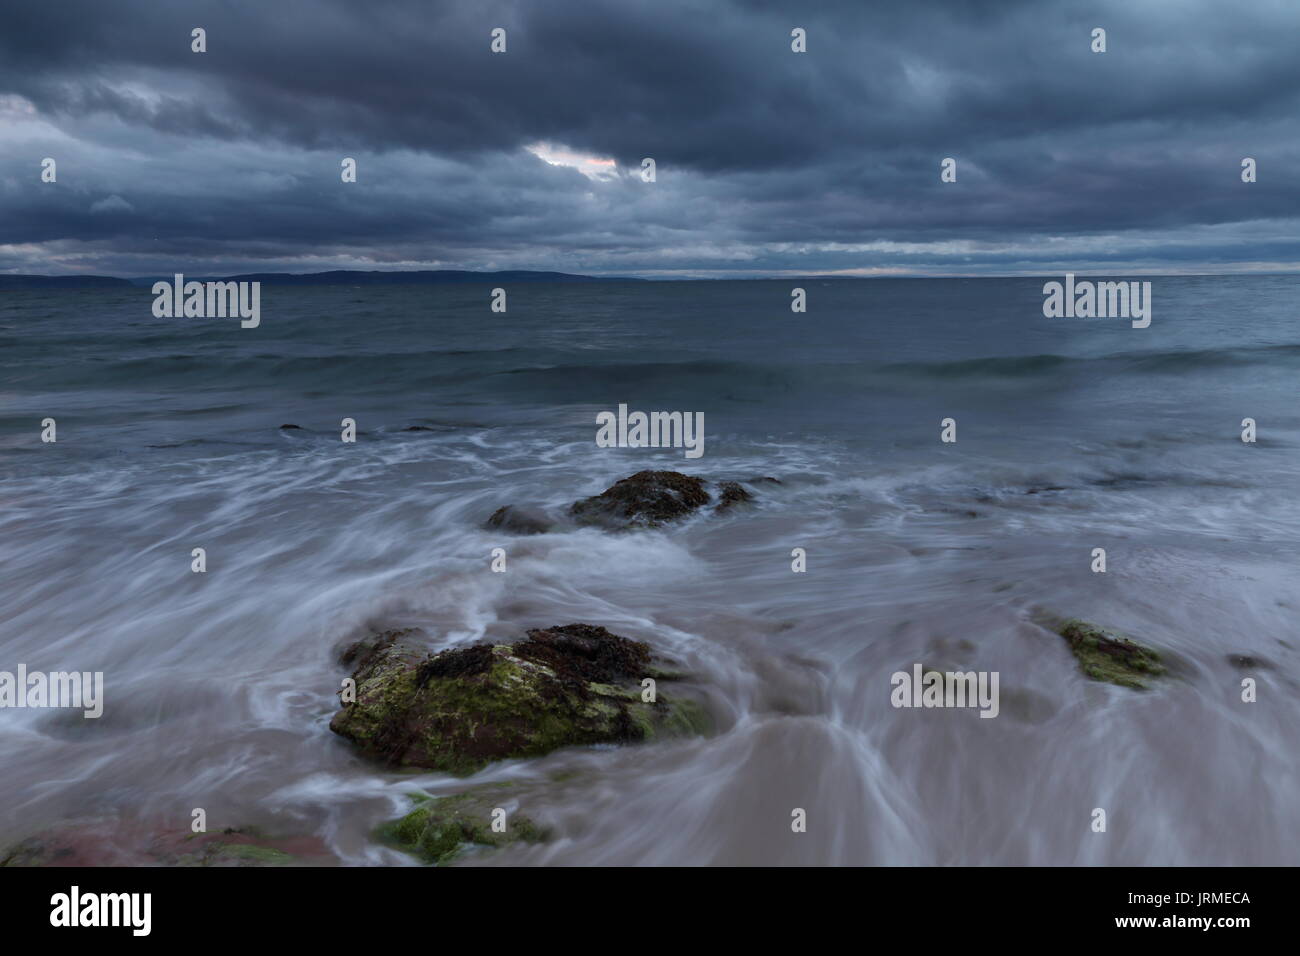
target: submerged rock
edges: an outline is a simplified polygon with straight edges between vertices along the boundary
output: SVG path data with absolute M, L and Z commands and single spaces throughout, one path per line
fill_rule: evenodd
M 1256 655 L 1230 654 L 1225 658 L 1233 667 L 1245 670 L 1253 670 L 1257 669 L 1272 670 L 1274 665 L 1269 661 Z
M 348 649 L 343 662 L 356 664 L 356 702 L 346 703 L 330 722 L 330 729 L 357 744 L 364 752 L 395 765 L 469 774 L 496 760 L 539 756 L 566 746 L 636 742 L 663 735 L 688 735 L 705 730 L 704 710 L 695 702 L 657 693 L 654 704 L 642 700 L 642 679 L 671 680 L 673 676 L 652 665 L 649 647 L 591 625 L 575 624 L 527 631 L 528 639 L 511 644 L 480 644 L 429 655 L 410 643 L 411 631 L 391 631 Z
M 500 848 L 515 842 L 539 842 L 545 839 L 546 832 L 523 813 L 507 813 L 503 818 L 504 832 L 497 832 L 492 825 L 505 796 L 496 788 L 481 788 L 471 792 L 441 797 L 415 795 L 416 807 L 404 816 L 381 827 L 378 834 L 382 840 L 432 863 L 447 864 L 468 851 L 485 848 Z
M 546 533 L 566 524 L 591 525 L 612 529 L 643 528 L 656 527 L 697 513 L 716 500 L 714 513 L 727 512 L 737 505 L 754 501 L 754 496 L 740 481 L 717 482 L 715 492 L 710 492 L 711 482 L 678 472 L 645 470 L 618 481 L 600 494 L 579 500 L 571 505 L 563 516 L 553 517 L 541 509 L 508 505 L 500 508 L 485 521 L 485 528 L 520 534 Z M 774 478 L 757 478 L 753 482 L 781 484 Z
M 753 496 L 742 485 L 733 481 L 726 481 L 719 484 L 719 502 L 715 510 L 721 512 L 730 509 L 736 505 L 753 501 Z
M 1147 689 L 1149 679 L 1165 674 L 1166 670 L 1157 652 L 1139 644 L 1124 636 L 1077 619 L 1064 621 L 1058 628 L 1058 633 L 1065 638 L 1085 675 L 1094 680 L 1103 681 L 1138 690 Z
M 549 532 L 555 524 L 543 513 L 536 510 L 507 505 L 499 509 L 488 518 L 486 526 L 491 529 L 497 529 L 518 534 L 539 534 Z

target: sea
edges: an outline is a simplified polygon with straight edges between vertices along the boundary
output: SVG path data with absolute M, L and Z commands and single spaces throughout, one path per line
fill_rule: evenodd
M 461 865 L 1298 865 L 1300 827 L 1300 276 L 1150 276 L 1151 320 L 1045 317 L 1043 278 L 537 282 L 509 286 L 506 312 L 492 311 L 492 285 L 263 287 L 258 328 L 219 318 L 154 318 L 149 287 L 0 291 L 0 670 L 103 672 L 103 716 L 66 708 L 0 708 L 0 844 L 95 819 L 128 856 L 150 827 L 187 829 L 198 807 L 209 825 L 311 837 L 329 864 L 416 865 L 373 835 L 419 791 L 446 796 L 486 783 L 524 784 L 522 812 L 550 829 L 549 841 L 463 856 Z M 527 629 L 577 622 L 645 641 L 687 673 L 679 689 L 707 707 L 713 731 L 693 738 L 570 750 L 493 765 L 471 778 L 397 771 L 368 760 L 328 728 L 343 677 L 338 649 L 377 628 L 420 626 L 431 650 L 521 638 Z M 568 504 L 646 468 L 746 483 L 755 500 L 725 513 L 629 533 L 568 525 L 520 536 L 484 524 L 504 504 L 561 512 Z M 1087 679 L 1051 620 L 1078 616 L 1159 650 L 1170 671 L 1144 692 Z M 999 675 L 1000 709 L 894 707 L 891 677 L 916 665 Z M 675 448 L 599 447 L 596 417 L 618 408 L 703 414 L 703 456 Z M 806 289 L 807 311 L 791 311 L 793 288 Z M 507 571 L 492 571 L 492 549 L 504 548 Z M 342 441 L 343 419 L 356 422 L 356 442 Z

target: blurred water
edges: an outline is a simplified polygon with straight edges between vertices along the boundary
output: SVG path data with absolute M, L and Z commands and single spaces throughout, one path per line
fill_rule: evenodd
M 153 319 L 150 290 L 5 292 L 0 299 L 0 669 L 105 671 L 105 716 L 94 722 L 69 711 L 0 710 L 0 842 L 86 815 L 188 824 L 192 807 L 206 807 L 212 827 L 249 823 L 321 836 L 341 863 L 409 863 L 368 837 L 416 785 L 451 793 L 466 781 L 389 773 L 362 760 L 327 728 L 340 678 L 335 649 L 370 625 L 421 624 L 441 647 L 575 620 L 601 624 L 685 661 L 718 726 L 712 738 L 570 752 L 490 768 L 480 778 L 532 780 L 526 811 L 555 830 L 551 843 L 470 859 L 471 863 L 1295 864 L 1300 811 L 1300 717 L 1296 655 L 1298 521 L 1295 277 L 1153 278 L 1154 322 L 1043 318 L 1041 280 L 807 280 L 809 313 L 789 312 L 790 282 L 609 283 L 512 287 L 508 314 L 490 313 L 488 287 L 263 288 L 261 328 L 243 331 L 236 320 Z M 560 506 L 647 466 L 723 479 L 777 476 L 749 511 L 632 536 L 579 529 L 520 539 L 481 530 L 484 517 L 506 502 Z M 1177 675 L 1146 695 L 1083 680 L 1062 641 L 1035 623 L 1042 613 L 1072 614 L 1125 630 L 1170 653 Z M 1001 673 L 1002 714 L 890 707 L 890 675 L 919 661 Z M 595 414 L 617 407 L 705 412 L 706 456 L 692 462 L 676 450 L 596 448 Z M 1243 673 L 1226 655 L 1251 654 L 1270 666 Z M 1239 701 L 1243 674 L 1258 678 L 1259 703 Z M 490 573 L 489 551 L 508 548 L 509 573 Z M 1238 440 L 1243 417 L 1259 421 L 1258 444 Z M 808 573 L 790 573 L 791 548 L 807 548 Z M 1092 548 L 1107 548 L 1109 573 L 1090 573 Z M 344 416 L 363 432 L 355 446 L 338 441 Z M 941 444 L 939 421 L 956 418 L 959 442 Z M 1107 808 L 1108 833 L 1089 832 L 1093 807 Z M 207 548 L 208 573 L 190 573 L 192 548 Z M 44 417 L 58 419 L 58 443 L 39 442 Z M 808 810 L 808 833 L 790 832 L 793 807 Z

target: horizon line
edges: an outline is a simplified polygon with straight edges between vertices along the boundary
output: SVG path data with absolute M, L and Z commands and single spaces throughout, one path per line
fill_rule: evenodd
M 997 272 L 913 272 L 877 271 L 864 274 L 845 270 L 826 272 L 781 271 L 756 274 L 721 273 L 714 275 L 699 274 L 625 273 L 573 273 L 550 269 L 509 269 L 487 270 L 465 269 L 330 269 L 311 272 L 292 272 L 284 270 L 266 270 L 223 273 L 187 273 L 210 279 L 230 279 L 242 276 L 259 275 L 305 278 L 335 274 L 380 275 L 428 275 L 449 274 L 493 276 L 511 273 L 560 276 L 599 281 L 764 281 L 800 279 L 851 279 L 855 280 L 892 279 L 995 279 L 1055 277 L 1067 274 L 1130 277 L 1217 277 L 1253 275 L 1300 275 L 1300 264 L 1288 267 L 1223 271 L 1205 271 L 1069 269 Z M 162 278 L 166 275 L 188 274 L 184 272 L 120 275 L 87 272 L 53 274 L 9 271 L 0 271 L 0 280 L 8 278 L 61 279 L 113 279 L 127 282 Z

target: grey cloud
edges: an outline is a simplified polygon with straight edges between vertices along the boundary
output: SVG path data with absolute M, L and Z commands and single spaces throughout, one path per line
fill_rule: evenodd
M 0 236 L 0 269 L 47 272 L 33 246 L 59 250 L 57 262 L 151 273 L 178 259 L 285 269 L 306 261 L 528 267 L 639 274 L 861 269 L 1021 271 L 1083 261 L 1154 268 L 1295 262 L 1299 156 L 1300 61 L 1292 51 L 1300 9 L 1290 5 L 957 3 L 827 4 L 683 0 L 423 3 L 281 0 L 275 4 L 70 2 L 16 9 L 0 41 L 0 90 L 33 105 L 34 115 L 0 112 Z M 571 168 L 548 166 L 523 148 L 539 140 L 618 161 L 620 175 L 595 183 Z M 40 184 L 35 164 L 46 154 L 60 159 L 59 184 Z M 656 157 L 659 181 L 645 184 L 634 173 L 643 155 Z M 341 156 L 359 158 L 360 182 L 339 183 Z M 489 53 L 489 30 L 507 28 L 509 53 Z M 1108 29 L 1108 53 L 1088 52 L 1091 27 Z M 1260 182 L 1240 182 L 1242 156 L 1259 159 Z M 808 29 L 809 54 L 790 52 L 789 30 Z M 957 158 L 958 183 L 939 182 L 939 160 Z M 207 29 L 209 53 L 189 52 L 193 26 Z M 108 213 L 106 194 L 128 207 Z

